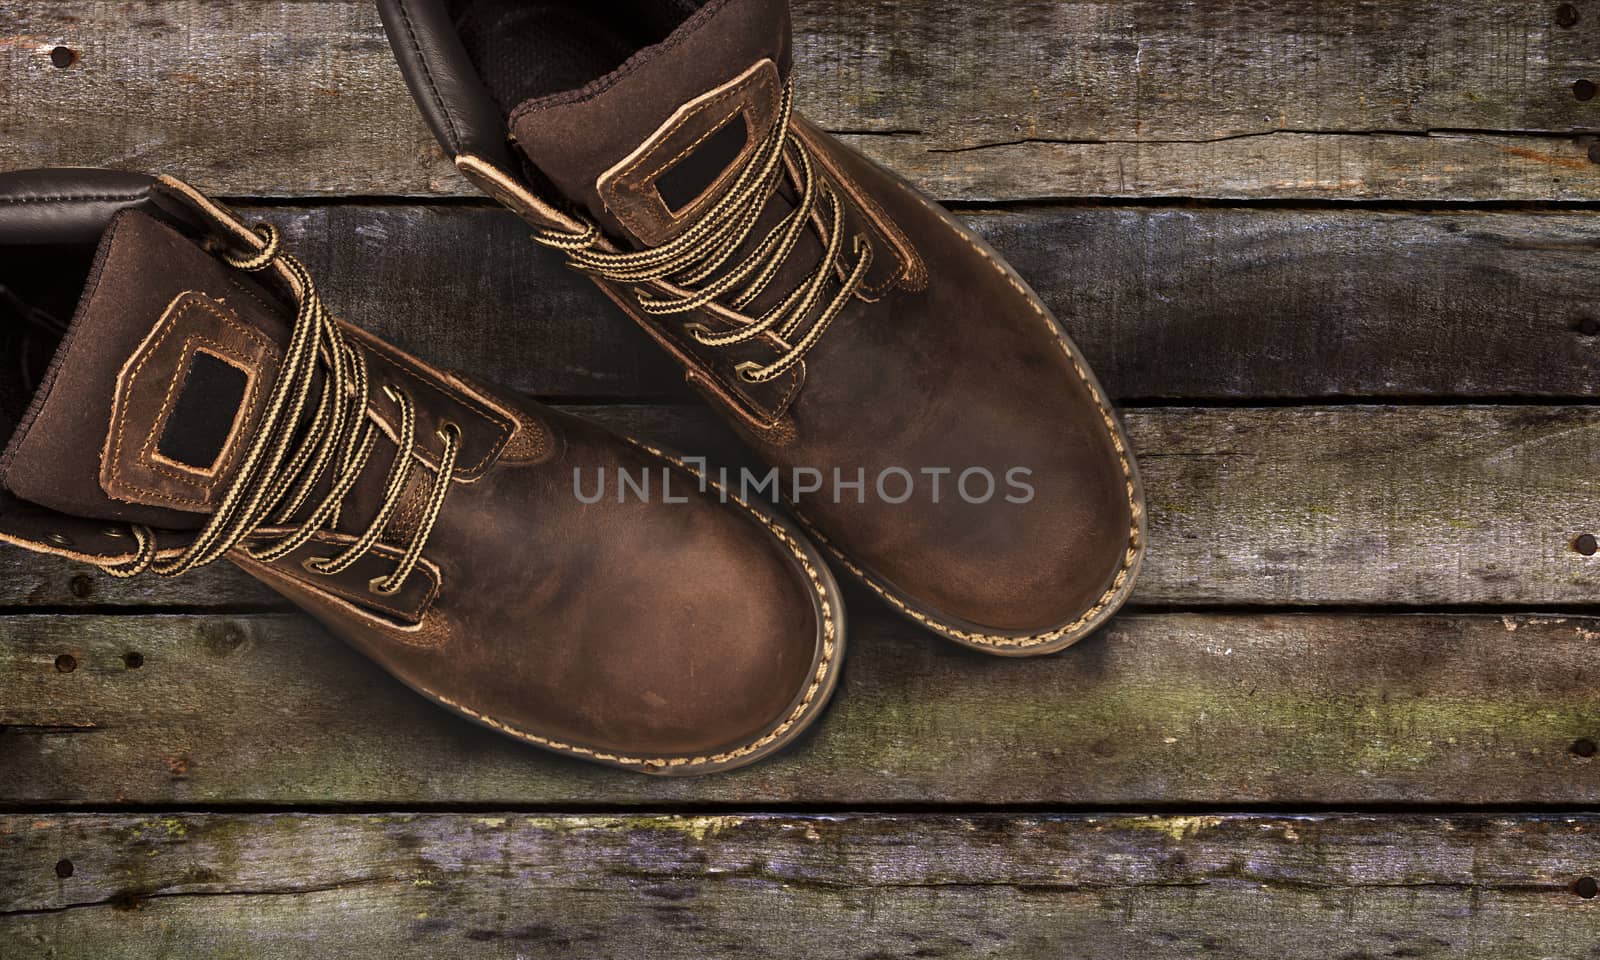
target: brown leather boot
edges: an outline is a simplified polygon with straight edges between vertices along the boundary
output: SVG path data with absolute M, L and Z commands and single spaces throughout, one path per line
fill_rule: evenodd
M 0 175 L 0 355 L 0 540 L 98 565 L 117 575 L 178 574 L 225 557 L 270 585 L 424 696 L 495 730 L 560 753 L 647 773 L 696 774 L 738 767 L 781 749 L 818 716 L 836 683 L 843 653 L 843 616 L 835 586 L 818 554 L 797 531 L 763 510 L 727 501 L 678 460 L 569 416 L 439 370 L 328 316 L 307 273 L 270 227 L 252 230 L 181 182 L 100 171 L 67 170 Z
M 1142 556 L 1144 509 L 1133 457 L 1112 409 L 1077 349 L 1028 286 L 980 239 L 917 191 L 793 112 L 787 0 L 620 0 L 605 4 L 516 0 L 378 0 L 388 34 L 421 111 L 464 175 L 533 224 L 537 241 L 562 252 L 686 367 L 687 375 L 769 463 L 783 469 L 797 514 L 842 563 L 899 610 L 942 635 L 986 652 L 1011 656 L 1047 653 L 1070 645 L 1108 618 L 1130 593 Z

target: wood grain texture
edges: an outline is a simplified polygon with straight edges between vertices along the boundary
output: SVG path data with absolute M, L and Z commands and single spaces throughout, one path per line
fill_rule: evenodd
M 1030 281 L 1072 334 L 1113 397 L 1146 401 L 1292 399 L 1332 397 L 1590 397 L 1600 393 L 1600 337 L 1594 324 L 1600 293 L 1600 222 L 1591 214 L 1455 213 L 1427 215 L 1346 211 L 1110 208 L 1043 208 L 969 213 L 967 220 Z M 526 227 L 508 212 L 473 207 L 336 206 L 244 210 L 278 224 L 314 271 L 326 299 L 341 315 L 432 360 L 533 394 L 572 398 L 687 397 L 682 370 L 589 282 L 528 241 Z
M 1600 618 L 1519 615 L 1127 614 L 1071 651 L 1032 661 L 999 661 L 932 638 L 893 616 L 853 606 L 850 657 L 840 691 L 816 730 L 779 757 L 731 774 L 695 779 L 654 779 L 545 754 L 437 709 L 299 616 L 15 616 L 0 620 L 0 802 L 33 806 L 157 803 L 192 807 L 235 804 L 497 805 L 792 804 L 1083 805 L 1099 809 L 1154 804 L 1564 804 L 1576 808 L 1600 802 L 1600 760 L 1584 757 L 1579 740 L 1600 741 Z
M 1600 408 L 1540 406 L 1483 407 L 1346 406 L 1342 407 L 1136 409 L 1124 417 L 1142 470 L 1150 517 L 1150 547 L 1133 603 L 1152 605 L 1592 605 L 1600 595 L 1600 558 L 1582 556 L 1572 548 L 1577 535 L 1600 531 L 1600 482 L 1593 469 L 1600 456 Z M 274 604 L 271 593 L 220 563 L 187 579 L 114 581 L 82 567 L 9 549 L 0 552 L 0 607 L 255 607 Z M 727 429 L 703 407 L 622 405 L 579 408 L 579 412 L 620 430 L 726 466 L 752 462 Z
M 1600 823 L 1591 817 L 917 817 L 871 816 L 565 817 L 410 815 L 186 815 L 158 818 L 80 815 L 0 817 L 0 935 L 28 956 L 104 959 L 153 955 L 367 960 L 440 957 L 707 958 L 1049 958 L 1187 960 L 1204 955 L 1263 960 L 1325 960 L 1330 957 L 1476 958 L 1590 957 L 1600 929 L 1600 906 L 1571 892 L 1572 881 L 1595 870 Z
M 1378 6 L 1346 0 L 1233 0 L 1223 3 L 906 0 L 801 0 L 795 8 L 799 99 L 804 110 L 943 199 L 1009 199 L 1072 196 L 1590 200 L 1600 197 L 1600 167 L 1587 158 L 1600 107 L 1575 97 L 1571 84 L 1594 72 L 1600 16 L 1588 11 L 1569 29 L 1555 24 L 1555 4 L 1425 0 Z M 88 163 L 161 168 L 221 193 L 254 196 L 329 194 L 439 195 L 471 192 L 453 172 L 414 112 L 370 4 L 349 0 L 226 5 L 198 0 L 74 0 L 57 4 L 11 4 L 0 16 L 0 167 Z M 53 67 L 49 53 L 60 44 L 78 52 L 73 66 Z

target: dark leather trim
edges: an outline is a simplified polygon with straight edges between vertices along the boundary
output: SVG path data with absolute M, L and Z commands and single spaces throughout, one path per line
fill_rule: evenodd
M 463 153 L 474 153 L 507 171 L 520 169 L 507 147 L 507 119 L 486 88 L 462 44 L 443 0 L 377 0 L 378 10 L 403 76 L 430 129 L 453 158 Z
M 91 168 L 41 168 L 0 173 L 0 246 L 56 245 L 95 248 L 113 217 L 125 209 L 138 208 L 190 236 L 205 237 L 219 232 L 215 220 L 186 197 L 163 186 L 158 178 L 139 173 Z
M 56 168 L 0 173 L 0 247 L 51 244 L 74 245 L 96 243 L 111 219 L 118 212 L 131 207 L 150 206 L 154 179 L 141 174 L 85 168 Z

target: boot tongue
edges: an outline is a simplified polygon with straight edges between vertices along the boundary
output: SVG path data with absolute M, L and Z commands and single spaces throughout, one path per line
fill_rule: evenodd
M 198 529 L 224 496 L 274 383 L 293 320 L 267 292 L 175 230 L 139 211 L 126 211 L 115 218 L 105 232 L 77 311 L 28 409 L 0 460 L 0 487 L 22 499 L 72 516 L 177 529 Z
M 726 192 L 751 152 L 772 130 L 790 63 L 788 0 L 711 0 L 660 43 L 641 49 L 614 71 L 578 90 L 525 101 L 511 113 L 511 132 L 520 149 L 566 198 L 580 204 L 605 230 L 638 246 L 655 246 L 677 235 Z

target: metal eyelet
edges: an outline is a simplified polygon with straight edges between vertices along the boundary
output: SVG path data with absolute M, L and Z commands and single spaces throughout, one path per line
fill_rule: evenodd
M 698 343 L 705 344 L 712 331 L 704 324 L 697 321 L 692 321 L 684 324 L 684 330 L 690 334 Z
M 74 542 L 72 538 L 59 532 L 47 534 L 46 539 L 53 544 L 64 547 L 73 545 Z
M 753 378 L 752 374 L 761 369 L 761 365 L 753 361 L 746 361 L 737 365 L 735 370 L 740 380 L 746 383 L 753 384 L 761 382 Z
M 122 527 L 110 526 L 102 529 L 102 535 L 109 538 L 116 539 L 123 539 L 129 537 L 129 531 Z
M 383 584 L 390 578 L 387 574 L 372 578 L 369 582 L 368 587 L 369 592 L 378 596 L 392 596 L 400 592 L 402 584 L 396 584 L 392 587 L 386 589 Z
M 330 558 L 313 556 L 304 558 L 301 562 L 302 568 L 315 575 L 320 576 L 330 576 L 330 574 L 318 569 L 316 565 L 326 563 Z
M 454 422 L 449 420 L 443 420 L 436 432 L 437 435 L 442 442 L 451 442 L 451 434 L 458 443 L 463 436 L 463 432 L 460 426 Z

